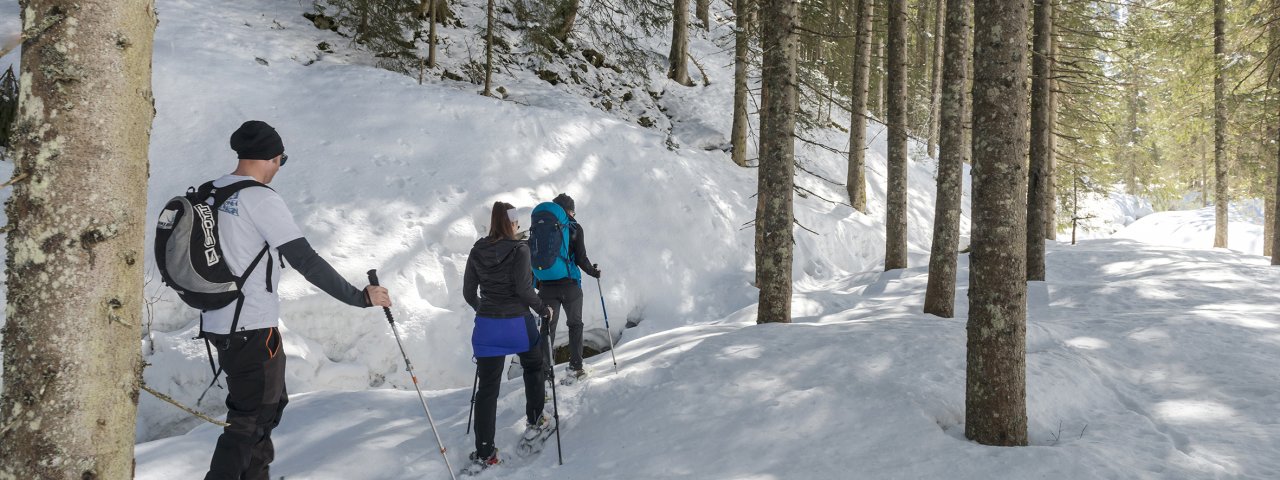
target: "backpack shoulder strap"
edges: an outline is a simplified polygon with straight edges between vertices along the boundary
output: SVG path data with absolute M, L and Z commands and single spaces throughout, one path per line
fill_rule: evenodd
M 209 186 L 209 193 L 204 197 L 212 196 L 214 200 L 213 207 L 215 210 L 228 200 L 231 196 L 243 189 L 251 187 L 262 187 L 270 189 L 270 187 L 262 183 L 255 180 L 243 180 L 221 187 L 213 187 L 211 182 L 204 184 Z M 203 184 L 199 191 L 204 191 L 205 187 Z

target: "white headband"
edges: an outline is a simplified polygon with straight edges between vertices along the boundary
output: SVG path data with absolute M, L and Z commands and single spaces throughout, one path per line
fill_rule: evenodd
M 511 208 L 506 211 L 507 217 L 510 222 L 518 222 L 519 216 L 516 208 Z

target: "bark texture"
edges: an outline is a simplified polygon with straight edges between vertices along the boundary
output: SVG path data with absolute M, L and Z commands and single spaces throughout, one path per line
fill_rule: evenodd
M 870 70 L 871 38 L 871 19 L 874 12 L 873 0 L 855 0 L 857 7 L 857 19 L 851 99 L 851 119 L 847 181 L 846 185 L 850 203 L 859 212 L 866 213 L 866 183 L 865 164 L 868 86 Z
M 696 6 L 695 15 L 704 30 L 710 30 L 709 20 L 710 0 L 696 0 Z
M 973 212 L 968 319 L 965 437 L 982 444 L 1009 446 L 1027 445 L 1027 421 L 1025 391 L 1026 269 L 1025 258 L 1026 214 L 1025 201 L 1027 176 L 1025 161 L 1027 149 L 1026 32 L 1026 3 L 1021 0 L 976 0 L 975 7 L 973 110 Z
M 688 74 L 687 61 L 689 13 L 689 0 L 673 0 L 673 35 L 669 57 L 669 66 L 668 77 L 683 85 L 693 86 Z
M 970 147 L 965 124 L 971 113 L 970 91 L 966 88 L 969 81 L 973 3 L 969 0 L 949 0 L 946 6 L 945 51 L 942 67 L 942 100 L 937 191 L 934 228 L 924 312 L 947 318 L 954 317 L 956 273 L 962 199 L 963 165 L 969 161 Z
M 796 73 L 798 42 L 795 27 L 798 11 L 796 0 L 761 0 L 761 19 L 770 19 L 762 23 L 762 45 L 764 53 L 762 71 L 761 143 L 759 177 L 759 208 L 757 212 L 757 222 L 759 249 L 757 268 L 760 291 L 758 323 L 790 322 L 792 287 L 793 233 L 794 143 L 797 78 Z
M 907 207 L 908 115 L 906 98 L 907 88 L 906 65 L 907 41 L 906 28 L 907 0 L 889 0 L 888 55 L 888 135 L 886 230 L 886 246 L 885 271 L 907 268 Z
M 494 5 L 494 0 L 488 0 L 487 5 L 487 15 L 486 38 L 485 51 L 486 49 L 485 78 L 484 89 L 481 95 L 488 96 L 493 96 L 491 89 L 492 66 L 493 54 L 492 56 L 494 17 L 493 13 Z
M 1049 40 L 1049 89 L 1048 93 L 1049 101 L 1049 133 L 1045 169 L 1045 206 L 1044 237 L 1048 240 L 1057 240 L 1057 228 L 1056 161 L 1058 92 L 1055 76 L 1057 52 L 1056 28 L 1052 20 L 1057 18 L 1057 9 L 1051 9 L 1050 33 Z
M 748 111 L 748 104 L 750 92 L 748 86 L 748 69 L 749 41 L 751 37 L 752 17 L 755 8 L 753 0 L 735 0 L 736 24 L 735 42 L 734 113 L 731 135 L 732 159 L 736 165 L 745 167 L 747 163 L 747 147 L 749 124 Z
M 562 43 L 567 41 L 573 30 L 576 20 L 580 4 L 580 0 L 568 0 L 561 3 L 562 10 L 557 13 L 558 20 L 558 24 L 553 32 L 553 36 Z
M 1225 45 L 1224 41 L 1225 19 L 1225 0 L 1214 0 L 1214 62 L 1215 66 L 1214 87 L 1214 123 L 1215 207 L 1215 248 L 1226 248 L 1228 243 L 1228 170 L 1225 146 L 1226 125 L 1225 84 L 1224 76 L 1225 64 Z
M 1027 197 L 1026 276 L 1027 281 L 1043 281 L 1045 277 L 1045 241 L 1042 234 L 1045 230 L 1046 190 L 1050 188 L 1047 176 L 1047 168 L 1052 130 L 1050 123 L 1050 71 L 1049 50 L 1051 26 L 1052 0 L 1034 0 L 1033 50 L 1032 55 L 1030 157 Z
M 154 111 L 151 89 L 151 54 L 156 19 L 153 1 L 78 2 L 27 0 L 22 3 L 24 33 L 18 120 L 14 133 L 15 173 L 26 177 L 16 183 L 6 210 L 9 218 L 6 265 L 8 281 L 7 320 L 3 333 L 4 391 L 0 398 L 0 479 L 125 479 L 133 477 L 133 448 L 141 362 L 140 336 L 149 133 Z
M 930 78 L 930 104 L 927 146 L 928 155 L 937 159 L 939 138 L 940 120 L 941 85 L 944 59 L 945 25 L 947 4 L 945 0 L 936 0 L 933 46 L 933 68 Z

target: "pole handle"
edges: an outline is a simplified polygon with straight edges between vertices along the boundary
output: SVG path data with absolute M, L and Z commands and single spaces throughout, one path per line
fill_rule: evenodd
M 371 286 L 379 286 L 379 282 L 377 274 L 376 269 L 370 269 L 367 273 L 368 279 Z M 383 310 L 388 322 L 394 325 L 394 319 L 392 313 L 388 307 L 383 307 Z

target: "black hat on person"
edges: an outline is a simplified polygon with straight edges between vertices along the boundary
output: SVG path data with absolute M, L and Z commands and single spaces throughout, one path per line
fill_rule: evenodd
M 281 155 L 284 151 L 282 140 L 274 128 L 262 121 L 250 120 L 242 124 L 230 137 L 230 146 L 237 154 L 239 159 L 269 160 Z
M 573 198 L 564 193 L 562 193 L 553 199 L 553 203 L 554 203 L 562 207 L 566 212 L 570 212 L 575 211 L 575 204 Z

